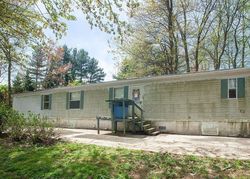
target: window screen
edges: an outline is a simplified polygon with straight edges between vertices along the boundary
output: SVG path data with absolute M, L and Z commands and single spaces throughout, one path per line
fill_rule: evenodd
M 50 109 L 50 103 L 51 103 L 50 99 L 50 95 L 43 95 L 43 109 Z
M 231 98 L 237 98 L 237 79 L 229 79 L 228 82 L 228 97 Z
M 135 101 L 139 101 L 140 99 L 140 89 L 133 89 L 133 93 L 132 94 L 134 102 Z
M 80 92 L 72 92 L 70 93 L 69 108 L 72 109 L 79 109 L 80 107 L 80 100 L 81 96 Z
M 119 99 L 124 98 L 124 88 L 115 88 L 115 97 L 114 95 L 115 99 Z

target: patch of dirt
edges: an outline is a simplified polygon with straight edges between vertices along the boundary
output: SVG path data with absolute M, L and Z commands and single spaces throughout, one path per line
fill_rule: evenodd
M 136 179 L 143 179 L 147 178 L 148 173 L 149 169 L 143 165 L 141 166 L 139 166 L 141 167 L 135 170 L 137 171 L 133 171 L 130 175 L 131 178 Z
M 226 173 L 224 174 L 230 178 L 242 178 L 244 176 L 246 178 L 250 178 L 250 169 L 248 170 L 240 170 L 235 171 L 233 170 L 229 170 L 228 172 L 224 172 Z

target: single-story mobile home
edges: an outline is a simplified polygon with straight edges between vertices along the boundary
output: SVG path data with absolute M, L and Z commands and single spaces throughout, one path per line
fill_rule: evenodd
M 119 99 L 128 99 L 132 100 L 143 109 L 143 120 L 150 121 L 154 127 L 163 132 L 182 134 L 205 135 L 238 136 L 250 137 L 250 69 L 242 68 L 243 69 L 226 70 L 172 75 L 113 81 L 94 84 L 90 84 L 74 87 L 64 87 L 14 95 L 13 104 L 13 108 L 25 114 L 29 112 L 38 113 L 56 121 L 58 125 L 62 127 L 81 128 L 96 128 L 96 116 L 111 116 L 111 111 L 110 103 L 106 100 Z M 111 129 L 111 125 L 110 121 L 102 121 L 100 127 L 104 129 Z M 131 113 L 130 108 L 127 113 Z

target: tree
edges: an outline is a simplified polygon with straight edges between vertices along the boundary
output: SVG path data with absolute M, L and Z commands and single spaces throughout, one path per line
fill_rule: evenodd
M 85 78 L 87 71 L 87 64 L 89 59 L 88 52 L 87 53 L 84 49 L 80 49 L 77 54 L 76 61 L 76 66 L 72 67 L 75 68 L 76 76 L 82 84 L 84 78 Z
M 77 48 L 74 48 L 72 54 L 71 62 L 72 66 L 71 71 L 71 82 L 75 81 L 76 80 L 76 76 L 77 64 L 77 52 L 78 54 Z
M 147 0 L 141 4 L 131 21 L 132 33 L 125 36 L 122 44 L 118 43 L 116 53 L 120 56 L 121 60 L 119 63 L 119 70 L 117 78 L 123 78 L 158 75 L 184 72 L 231 68 L 245 67 L 249 62 L 249 51 L 250 47 L 249 43 L 250 37 L 249 33 L 250 23 L 250 18 L 249 13 L 250 1 L 246 0 L 203 0 L 199 1 L 185 0 L 174 1 L 170 0 Z
M 106 75 L 103 70 L 102 68 L 98 67 L 98 61 L 96 59 L 92 58 L 89 60 L 88 60 L 86 69 L 86 73 L 85 78 L 86 76 L 87 83 L 95 83 L 103 81 L 105 76 L 106 76 Z
M 176 20 L 176 24 L 180 34 L 182 43 L 183 44 L 184 52 L 184 56 L 186 64 L 186 72 L 190 72 L 190 60 L 189 56 L 188 39 L 188 35 L 191 33 L 187 31 L 189 30 L 188 23 L 188 17 L 190 9 L 191 3 L 189 0 L 180 0 L 178 4 L 177 5 L 177 9 L 179 9 L 180 13 L 177 13 L 175 20 Z
M 11 84 L 11 79 L 13 66 L 14 64 L 18 65 L 22 65 L 22 61 L 27 57 L 26 55 L 22 53 L 24 48 L 24 41 L 15 38 L 11 38 L 10 36 L 5 37 L 5 36 L 1 39 L 0 40 L 0 53 L 3 58 L 4 65 L 5 63 L 7 67 L 7 72 L 8 90 L 8 105 L 11 106 L 11 91 L 12 93 Z
M 95 26 L 104 31 L 110 33 L 117 33 L 121 35 L 126 31 L 127 27 L 125 21 L 121 20 L 118 15 L 119 11 L 116 11 L 123 9 L 132 10 L 139 4 L 134 0 L 125 1 L 121 0 L 105 0 L 101 2 L 100 0 L 89 1 L 75 0 L 77 1 L 65 0 L 49 0 L 41 1 L 37 0 L 29 1 L 18 1 L 6 0 L 0 2 L 0 37 L 1 49 L 0 53 L 4 54 L 6 60 L 6 64 L 8 64 L 8 81 L 9 105 L 11 105 L 11 75 L 13 55 L 11 54 L 15 53 L 17 58 L 20 53 L 15 52 L 17 46 L 13 43 L 13 39 L 22 41 L 25 46 L 31 46 L 39 42 L 44 45 L 46 44 L 48 40 L 45 34 L 45 30 L 49 29 L 53 31 L 57 38 L 60 38 L 65 32 L 67 28 L 66 27 L 65 20 L 75 20 L 76 18 L 73 14 L 77 8 L 85 14 L 86 19 L 92 27 Z
M 8 89 L 7 85 L 0 85 L 0 101 L 6 104 L 8 104 Z
M 48 45 L 46 50 L 48 55 L 47 58 L 48 58 L 46 68 L 45 78 L 43 82 L 43 86 L 45 89 L 54 87 L 61 86 L 65 84 L 64 77 L 65 74 L 68 73 L 68 72 L 72 65 L 68 64 L 63 65 L 63 61 L 62 63 L 64 52 L 63 48 L 59 47 L 56 46 L 54 42 L 52 42 L 49 44 Z
M 30 74 L 28 70 L 26 71 L 26 75 L 25 75 L 23 80 L 24 86 L 24 90 L 27 91 L 34 91 L 35 87 L 34 81 L 33 83 L 31 76 L 30 78 Z
M 145 73 L 146 73 L 145 68 L 139 65 L 142 65 L 142 63 L 137 63 L 139 62 L 132 59 L 123 59 L 120 64 L 118 64 L 119 71 L 118 71 L 117 75 L 115 75 L 112 77 L 118 80 L 133 78 L 137 77 L 146 76 Z
M 14 93 L 22 93 L 24 91 L 24 87 L 23 80 L 19 72 L 16 76 L 15 80 L 13 80 L 13 88 L 12 89 Z
M 62 62 L 63 65 L 72 65 L 71 62 L 72 62 L 72 58 L 71 53 L 72 49 L 69 49 L 66 44 L 65 46 L 64 44 L 63 49 L 63 53 L 64 51 Z M 67 86 L 71 79 L 70 72 L 71 74 L 70 69 L 66 74 L 65 72 L 63 79 L 64 77 L 64 84 Z
M 59 37 L 66 31 L 66 26 L 63 20 L 74 20 L 77 18 L 73 15 L 76 9 L 82 11 L 86 19 L 92 27 L 94 26 L 98 27 L 105 32 L 121 34 L 126 30 L 122 28 L 125 26 L 125 22 L 119 18 L 119 10 L 130 11 L 130 15 L 133 13 L 133 9 L 138 6 L 138 2 L 135 0 L 125 0 L 127 1 L 119 0 L 110 0 L 98 1 L 100 0 L 89 1 L 75 0 L 77 1 L 65 0 L 49 0 L 41 1 L 37 0 L 29 1 L 17 1 L 7 0 L 1 2 L 0 7 L 1 10 L 0 15 L 1 36 L 7 34 L 14 37 L 19 37 L 24 40 L 28 40 L 40 38 L 45 38 L 44 29 L 49 28 Z M 8 15 L 11 14 L 11 17 Z
M 35 88 L 36 90 L 40 88 L 41 88 L 41 83 L 45 77 L 45 73 L 47 60 L 45 52 L 43 50 L 42 46 L 36 46 L 32 55 L 32 57 L 29 63 L 29 67 L 28 69 L 31 77 L 35 82 Z

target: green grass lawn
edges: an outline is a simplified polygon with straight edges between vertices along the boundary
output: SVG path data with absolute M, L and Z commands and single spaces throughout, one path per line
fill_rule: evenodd
M 180 156 L 176 155 L 145 152 L 125 149 L 117 149 L 105 147 L 100 147 L 93 145 L 89 145 L 69 143 L 57 143 L 56 145 L 44 147 L 13 145 L 8 144 L 5 140 L 0 139 L 0 178 L 90 178 L 148 178 L 181 178 L 185 177 L 190 178 L 194 177 L 197 178 L 250 178 L 250 161 L 230 160 L 206 158 L 191 156 Z

